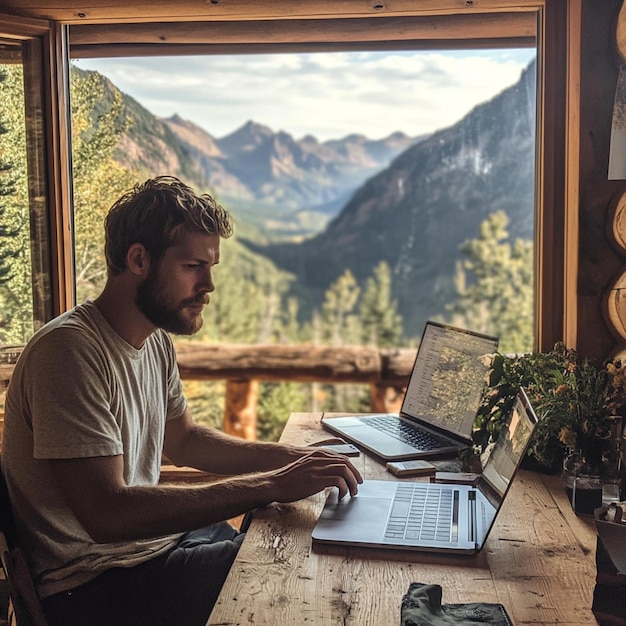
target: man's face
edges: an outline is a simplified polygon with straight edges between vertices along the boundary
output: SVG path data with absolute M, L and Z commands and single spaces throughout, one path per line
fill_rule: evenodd
M 209 295 L 215 288 L 212 278 L 211 270 L 219 261 L 219 236 L 199 233 L 186 233 L 176 245 L 167 249 L 157 266 L 151 265 L 147 276 L 137 289 L 136 304 L 144 316 L 155 326 L 176 334 L 190 335 L 198 331 L 202 325 L 202 312 L 204 305 L 209 303 Z

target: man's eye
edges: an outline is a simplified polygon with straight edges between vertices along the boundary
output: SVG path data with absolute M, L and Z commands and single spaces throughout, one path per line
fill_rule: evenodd
M 191 270 L 194 271 L 199 269 L 201 265 L 197 264 L 187 264 L 186 267 Z

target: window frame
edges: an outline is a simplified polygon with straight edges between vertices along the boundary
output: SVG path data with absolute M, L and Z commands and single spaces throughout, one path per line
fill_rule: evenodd
M 50 23 L 48 96 L 56 94 L 58 105 L 50 117 L 58 122 L 50 138 L 53 188 L 51 194 L 55 291 L 59 311 L 73 305 L 73 280 L 71 256 L 71 187 L 69 183 L 67 75 L 70 54 L 102 56 L 149 54 L 153 55 L 267 51 L 280 47 L 284 50 L 305 51 L 312 49 L 338 50 L 359 41 L 363 50 L 379 46 L 432 47 L 502 45 L 502 37 L 490 37 L 490 29 L 507 17 L 522 26 L 531 16 L 536 22 L 538 55 L 535 268 L 535 348 L 549 351 L 557 340 L 564 340 L 575 346 L 577 329 L 578 165 L 577 139 L 579 130 L 576 87 L 580 60 L 569 56 L 572 41 L 579 41 L 581 0 L 485 0 L 478 5 L 448 1 L 397 1 L 392 7 L 381 3 L 369 7 L 352 1 L 315 4 L 308 0 L 298 3 L 246 3 L 240 6 L 212 2 L 200 10 L 196 4 L 183 0 L 174 7 L 157 5 L 141 0 L 133 5 L 96 6 L 88 0 L 85 11 L 74 6 L 46 7 L 46 16 L 60 21 Z M 457 27 L 448 35 L 440 29 L 443 24 L 463 24 L 463 20 L 474 20 L 471 33 Z M 525 33 L 521 27 L 519 38 L 510 32 L 511 45 L 518 45 Z
M 69 149 L 69 111 L 67 106 L 69 89 L 64 68 L 69 68 L 66 27 L 43 20 L 17 18 L 0 14 L 0 38 L 21 44 L 24 83 L 30 224 L 31 234 L 31 257 L 33 281 L 33 312 L 35 329 L 73 305 L 73 285 L 70 212 L 71 196 Z

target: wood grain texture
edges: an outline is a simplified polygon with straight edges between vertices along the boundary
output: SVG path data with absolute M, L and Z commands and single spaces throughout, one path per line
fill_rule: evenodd
M 401 599 L 413 581 L 442 585 L 444 602 L 502 602 L 516 624 L 549 624 L 573 626 L 596 623 L 590 608 L 595 576 L 595 532 L 592 522 L 572 513 L 558 478 L 522 471 L 517 476 L 485 547 L 480 554 L 468 557 L 357 548 L 320 548 L 312 546 L 310 534 L 324 503 L 324 494 L 318 494 L 295 504 L 271 506 L 257 512 L 240 552 L 207 625 L 256 625 L 299 624 L 372 626 L 399 624 Z M 282 437 L 286 442 L 311 443 L 328 437 L 320 425 L 322 414 L 296 413 L 291 416 Z M 367 478 L 392 479 L 382 465 L 368 455 L 363 454 L 353 461 Z
M 216 19 L 222 20 L 289 19 L 307 18 L 320 19 L 331 17 L 352 17 L 398 15 L 459 14 L 486 13 L 508 10 L 519 12 L 533 12 L 544 3 L 540 0 L 374 0 L 369 1 L 357 0 L 277 0 L 262 3 L 258 0 L 176 0 L 136 0 L 129 2 L 116 0 L 1 0 L 0 10 L 7 13 L 37 18 L 57 20 L 68 24 L 173 20 L 178 21 Z

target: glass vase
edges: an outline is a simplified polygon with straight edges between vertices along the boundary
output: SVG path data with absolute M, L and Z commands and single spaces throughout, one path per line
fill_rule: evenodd
M 599 474 L 590 474 L 585 471 L 585 461 L 584 457 L 580 451 L 576 450 L 570 453 L 563 459 L 562 482 L 573 509 L 576 513 L 586 515 L 593 515 L 595 509 L 601 506 L 602 502 L 602 481 Z

